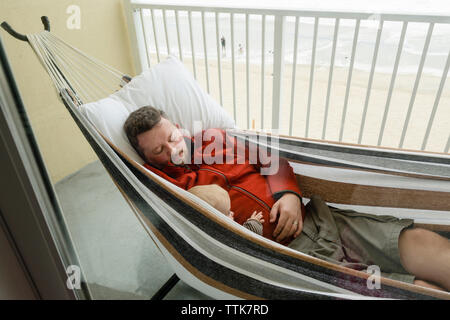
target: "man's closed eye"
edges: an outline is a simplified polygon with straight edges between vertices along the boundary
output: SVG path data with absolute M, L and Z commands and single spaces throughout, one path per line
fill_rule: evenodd
M 154 150 L 153 154 L 154 153 L 156 155 L 160 154 L 161 152 L 162 154 L 163 148 L 164 147 L 159 147 L 158 149 Z

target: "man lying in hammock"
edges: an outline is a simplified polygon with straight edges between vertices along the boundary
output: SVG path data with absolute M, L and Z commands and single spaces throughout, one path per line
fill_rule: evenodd
M 227 191 L 231 201 L 231 209 L 234 213 L 234 220 L 242 225 L 250 218 L 253 211 L 262 212 L 263 236 L 315 257 L 334 263 L 360 270 L 365 270 L 372 265 L 377 265 L 384 276 L 403 281 L 442 290 L 450 290 L 450 241 L 433 232 L 423 229 L 413 228 L 413 219 L 399 219 L 389 216 L 378 216 L 330 207 L 319 196 L 313 196 L 305 208 L 302 202 L 302 194 L 299 188 L 292 168 L 286 160 L 279 158 L 277 174 L 262 175 L 261 170 L 269 164 L 265 161 L 252 164 L 249 160 L 249 152 L 240 152 L 246 145 L 220 129 L 209 129 L 200 133 L 195 137 L 183 137 L 179 125 L 172 123 L 163 112 L 152 107 L 143 107 L 130 114 L 124 125 L 124 129 L 131 144 L 142 158 L 146 161 L 145 167 L 178 186 L 186 190 L 199 185 L 217 185 Z M 202 139 L 200 144 L 196 143 L 199 134 Z M 244 153 L 244 159 L 239 158 Z

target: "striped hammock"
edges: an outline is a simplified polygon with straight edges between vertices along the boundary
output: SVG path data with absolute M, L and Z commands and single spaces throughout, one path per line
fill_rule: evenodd
M 381 289 L 371 291 L 366 284 L 369 274 L 333 264 L 293 250 L 255 234 L 220 214 L 204 202 L 149 171 L 133 160 L 100 132 L 78 109 L 82 104 L 99 100 L 118 90 L 124 74 L 76 49 L 48 31 L 27 35 L 28 41 L 52 79 L 62 101 L 144 227 L 179 278 L 191 286 L 212 297 L 219 299 L 345 299 L 411 299 L 450 298 L 450 294 L 409 284 L 386 278 L 381 278 Z M 363 212 L 415 219 L 415 224 L 441 232 L 450 232 L 450 156 L 446 154 L 394 150 L 283 136 L 279 136 L 278 153 L 289 161 L 295 172 L 306 199 L 313 194 L 319 194 L 328 203 L 339 208 L 347 208 Z M 261 145 L 259 137 L 265 133 L 234 129 L 231 134 Z M 272 144 L 263 146 L 270 149 L 275 148 Z

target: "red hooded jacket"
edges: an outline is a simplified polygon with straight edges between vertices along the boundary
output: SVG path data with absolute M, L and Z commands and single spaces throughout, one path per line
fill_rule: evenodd
M 181 188 L 187 190 L 198 185 L 216 184 L 227 190 L 231 201 L 231 209 L 234 213 L 234 220 L 242 225 L 251 215 L 255 211 L 262 211 L 264 220 L 263 227 L 263 236 L 274 241 L 273 233 L 278 222 L 270 223 L 270 211 L 275 202 L 284 194 L 288 192 L 296 194 L 301 200 L 302 194 L 297 184 L 296 178 L 292 168 L 285 159 L 276 158 L 275 162 L 279 160 L 278 173 L 270 175 L 261 175 L 260 170 L 268 165 L 263 165 L 258 159 L 270 159 L 270 156 L 264 158 L 265 153 L 258 149 L 259 157 L 249 157 L 249 147 L 242 141 L 227 134 L 225 130 L 217 129 L 208 129 L 191 138 L 184 138 L 191 153 L 191 164 L 181 165 L 176 165 L 171 162 L 161 170 L 145 163 L 145 167 Z M 305 216 L 305 209 L 302 202 L 301 207 L 303 221 Z M 281 243 L 288 244 L 293 238 L 289 238 Z

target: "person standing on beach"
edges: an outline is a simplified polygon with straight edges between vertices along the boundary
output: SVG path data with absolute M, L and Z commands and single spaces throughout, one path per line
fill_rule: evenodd
M 224 55 L 226 51 L 226 41 L 223 35 L 221 38 L 221 42 L 222 52 Z

